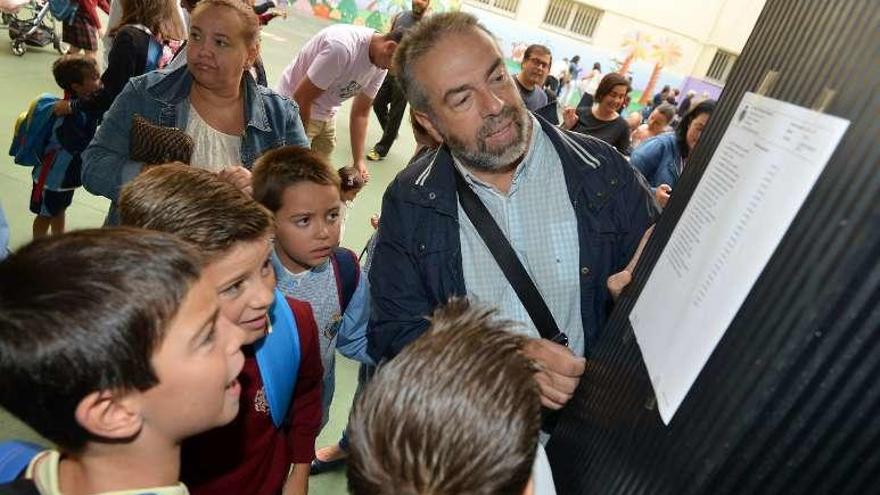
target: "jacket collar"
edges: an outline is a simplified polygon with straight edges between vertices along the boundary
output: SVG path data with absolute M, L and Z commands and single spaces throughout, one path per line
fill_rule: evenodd
M 408 200 L 413 203 L 426 207 L 433 208 L 449 216 L 457 217 L 457 196 L 455 184 L 455 165 L 448 146 L 444 145 L 433 153 L 425 157 L 427 165 L 415 178 L 411 185 Z
M 146 90 L 152 98 L 168 106 L 176 106 L 183 102 L 188 100 L 192 86 L 192 77 L 185 64 L 180 67 L 169 71 L 161 70 L 147 76 Z M 245 114 L 246 126 L 255 128 L 264 132 L 271 131 L 267 115 L 259 89 L 250 72 L 246 71 L 243 76 L 244 84 Z

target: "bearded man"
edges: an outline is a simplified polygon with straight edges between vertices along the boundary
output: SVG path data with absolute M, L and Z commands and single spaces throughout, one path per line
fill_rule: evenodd
M 457 12 L 431 15 L 410 31 L 393 58 L 399 81 L 419 123 L 443 146 L 410 165 L 395 178 L 385 193 L 373 263 L 369 275 L 373 301 L 367 348 L 376 361 L 391 358 L 429 328 L 426 317 L 455 294 L 498 308 L 501 317 L 520 323 L 520 331 L 532 338 L 524 351 L 535 362 L 543 406 L 558 410 L 570 399 L 586 366 L 584 357 L 600 337 L 612 300 L 606 283 L 612 275 L 623 274 L 658 210 L 647 185 L 618 152 L 604 142 L 563 130 L 528 112 L 508 71 L 494 37 L 470 14 Z M 461 181 L 476 194 L 503 233 L 543 299 L 557 325 L 568 336 L 568 346 L 544 338 L 460 203 L 457 186 Z

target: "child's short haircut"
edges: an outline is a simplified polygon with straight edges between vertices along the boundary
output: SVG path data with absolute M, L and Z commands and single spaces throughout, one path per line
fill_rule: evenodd
M 338 168 L 338 172 L 340 179 L 340 188 L 342 192 L 359 191 L 364 187 L 365 181 L 363 176 L 358 169 L 352 166 Z
M 527 485 L 536 453 L 540 423 L 540 401 L 534 366 L 521 352 L 526 338 L 506 331 L 513 323 L 493 320 L 493 311 L 469 305 L 466 300 L 458 299 L 434 313 L 430 330 L 379 370 L 357 403 L 350 419 L 351 438 L 347 485 L 354 494 L 440 495 L 522 493 Z
M 321 185 L 332 185 L 340 188 L 340 179 L 338 173 L 317 153 L 309 149 L 295 146 L 286 146 L 266 152 L 255 163 L 253 173 L 253 191 L 254 199 L 272 211 L 277 212 L 282 206 L 282 198 L 285 188 L 301 182 L 310 182 Z
M 103 390 L 125 391 L 146 390 L 158 383 L 151 361 L 180 305 L 201 271 L 201 256 L 187 244 L 170 235 L 127 228 L 84 230 L 34 241 L 0 264 L 0 404 L 66 452 L 77 452 L 91 436 L 75 419 L 75 411 L 80 401 L 92 392 Z
M 66 91 L 71 92 L 73 84 L 81 84 L 89 77 L 95 77 L 100 75 L 96 60 L 85 55 L 65 55 L 59 58 L 53 63 L 52 70 L 54 78 L 59 87 Z
M 177 163 L 154 167 L 140 174 L 127 184 L 120 193 L 119 208 L 121 224 L 172 233 L 195 245 L 207 257 L 214 258 L 224 255 L 235 243 L 259 240 L 269 232 L 274 224 L 273 215 L 246 194 L 230 183 L 221 179 L 214 173 Z

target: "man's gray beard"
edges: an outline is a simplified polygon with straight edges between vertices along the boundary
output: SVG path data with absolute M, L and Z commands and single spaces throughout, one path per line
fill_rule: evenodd
M 500 118 L 504 118 L 512 113 L 516 114 L 513 120 L 514 130 L 516 138 L 513 144 L 504 149 L 502 153 L 498 154 L 485 149 L 479 136 L 477 140 L 477 149 L 469 150 L 464 143 L 450 135 L 442 128 L 444 141 L 454 156 L 467 168 L 487 172 L 496 172 L 503 171 L 515 166 L 518 162 L 527 152 L 530 140 L 528 133 L 531 129 L 531 120 L 528 113 L 524 107 L 517 107 L 507 106 L 502 112 Z M 479 133 L 484 133 L 482 128 Z

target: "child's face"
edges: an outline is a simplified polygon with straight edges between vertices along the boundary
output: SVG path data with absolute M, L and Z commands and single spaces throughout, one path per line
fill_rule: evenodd
M 341 203 L 339 189 L 333 185 L 322 185 L 310 182 L 301 182 L 285 188 L 282 198 L 281 208 L 275 212 L 276 224 L 276 251 L 284 266 L 292 272 L 298 273 L 320 265 L 328 259 L 333 249 L 339 244 L 340 228 L 339 215 Z
M 71 84 L 71 88 L 76 97 L 81 98 L 87 97 L 102 88 L 102 82 L 99 74 L 95 73 L 94 74 L 90 74 L 84 78 L 82 82 Z
M 203 431 L 229 423 L 238 414 L 240 389 L 237 377 L 243 368 L 244 358 L 241 349 L 243 336 L 241 330 L 220 314 L 216 291 L 210 279 L 203 275 L 190 289 L 167 329 L 164 337 L 152 356 L 151 362 L 159 381 L 157 385 L 143 392 L 141 414 L 146 428 L 151 428 L 153 433 L 175 442 Z
M 250 344 L 265 336 L 268 324 L 267 312 L 274 298 L 275 277 L 270 258 L 272 246 L 270 233 L 257 240 L 236 243 L 225 255 L 209 264 L 205 269 L 206 276 L 210 277 L 219 296 L 220 310 L 225 317 L 245 331 L 244 344 Z

